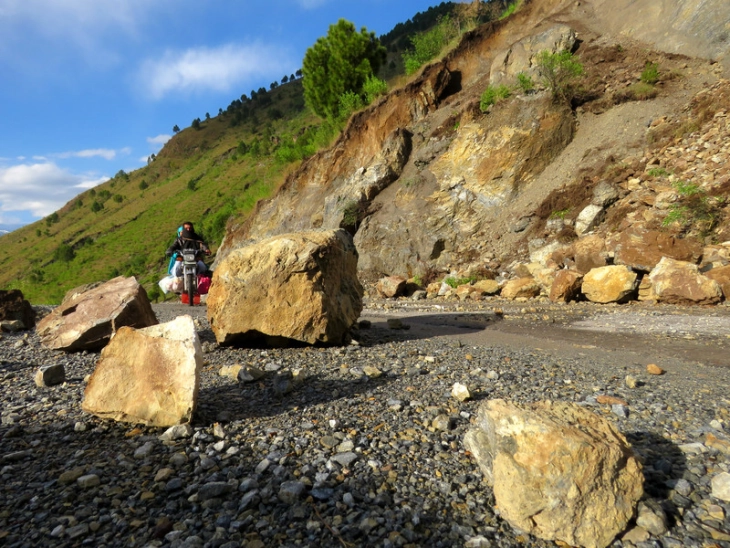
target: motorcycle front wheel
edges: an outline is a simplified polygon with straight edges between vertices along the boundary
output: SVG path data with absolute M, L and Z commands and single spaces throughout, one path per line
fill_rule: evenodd
M 196 277 L 194 273 L 187 274 L 186 285 L 189 306 L 194 306 L 194 297 L 196 281 Z

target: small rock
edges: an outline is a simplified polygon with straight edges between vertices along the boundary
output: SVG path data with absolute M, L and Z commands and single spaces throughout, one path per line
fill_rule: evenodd
M 626 406 L 629 404 L 625 400 L 612 396 L 604 395 L 600 395 L 596 397 L 597 403 L 604 405 L 617 405 Z
M 198 500 L 202 502 L 208 500 L 215 498 L 219 498 L 229 493 L 233 490 L 233 486 L 225 482 L 210 482 L 201 486 L 198 491 Z
M 84 468 L 76 468 L 64 472 L 58 477 L 58 482 L 62 484 L 70 484 L 76 482 L 84 473 Z
M 265 372 L 258 368 L 254 366 L 248 365 L 244 365 L 239 371 L 237 377 L 238 382 L 250 383 L 255 382 L 261 379 L 265 376 Z
M 352 452 L 347 452 L 343 453 L 339 453 L 333 456 L 332 460 L 344 467 L 346 467 L 353 463 L 358 457 L 356 453 Z
M 450 417 L 444 414 L 439 414 L 432 422 L 432 426 L 435 430 L 440 431 L 446 431 L 450 430 L 451 425 L 451 421 Z
M 619 404 L 615 404 L 611 406 L 612 413 L 622 418 L 628 418 L 629 414 L 629 410 L 628 406 Z
M 637 387 L 638 383 L 637 379 L 633 376 L 628 374 L 625 378 L 625 383 L 628 388 L 633 389 Z
M 648 373 L 652 375 L 663 375 L 665 372 L 665 370 L 655 364 L 648 364 L 646 368 L 647 372 Z
M 467 386 L 461 383 L 455 383 L 452 388 L 451 395 L 453 397 L 459 401 L 464 402 L 468 400 L 472 397 L 470 392 Z
M 226 436 L 226 434 L 221 424 L 216 422 L 213 426 L 213 434 L 216 438 L 220 439 L 224 439 Z
M 372 366 L 365 366 L 361 369 L 365 375 L 370 378 L 378 378 L 382 376 L 382 371 L 376 367 Z
M 661 507 L 657 504 L 650 504 L 642 502 L 638 508 L 638 516 L 636 520 L 637 526 L 642 527 L 654 536 L 659 537 L 668 531 L 667 522 L 667 516 Z
M 297 481 L 282 482 L 278 495 L 279 499 L 286 504 L 291 505 L 297 502 L 306 488 L 304 483 Z
M 150 441 L 146 442 L 140 447 L 136 449 L 133 455 L 135 459 L 142 459 L 146 458 L 151 455 L 154 450 L 154 443 Z
M 622 536 L 621 540 L 625 542 L 629 542 L 635 545 L 641 542 L 647 541 L 650 537 L 650 533 L 642 527 L 636 526 L 631 529 Z
M 39 387 L 48 387 L 62 384 L 65 380 L 65 369 L 63 364 L 52 365 L 44 366 L 38 369 L 35 376 L 35 384 Z
M 711 495 L 718 499 L 726 502 L 730 502 L 730 473 L 724 472 L 712 477 L 711 484 L 712 490 Z
M 165 482 L 173 475 L 174 471 L 170 468 L 161 468 L 156 474 L 154 480 L 156 482 Z
M 410 329 L 408 325 L 402 322 L 402 320 L 398 318 L 389 318 L 387 321 L 388 328 L 394 330 L 405 330 Z
M 89 488 L 98 486 L 100 483 L 100 479 L 98 475 L 94 474 L 90 474 L 88 475 L 81 476 L 75 481 L 79 486 L 83 488 Z

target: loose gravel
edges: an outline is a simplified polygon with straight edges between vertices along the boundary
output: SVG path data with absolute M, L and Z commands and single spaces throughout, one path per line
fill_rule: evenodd
M 0 335 L 1 422 L 0 427 L 0 542 L 8 546 L 172 546 L 176 547 L 351 546 L 556 546 L 514 529 L 501 518 L 492 493 L 461 443 L 483 399 L 502 398 L 525 402 L 549 399 L 577 402 L 614 422 L 630 441 L 644 464 L 646 502 L 668 518 L 668 528 L 631 525 L 630 535 L 613 546 L 664 547 L 730 547 L 730 502 L 723 499 L 730 471 L 730 369 L 714 369 L 712 376 L 670 370 L 660 377 L 618 362 L 610 366 L 592 356 L 558 355 L 531 348 L 468 341 L 456 335 L 417 337 L 405 325 L 373 323 L 360 329 L 357 344 L 335 348 L 239 349 L 217 347 L 202 307 L 181 309 L 194 314 L 205 354 L 198 408 L 192 427 L 161 438 L 164 430 L 100 420 L 80 411 L 86 377 L 92 372 L 99 355 L 85 352 L 67 355 L 42 348 L 34 332 Z M 33 379 L 39 366 L 64 364 L 67 382 L 51 388 L 37 388 Z M 218 374 L 222 365 L 253 365 L 266 373 L 259 381 L 244 384 Z M 162 304 L 155 307 L 160 322 L 174 318 L 182 307 Z M 462 403 L 450 395 L 455 382 L 467 386 L 473 398 Z

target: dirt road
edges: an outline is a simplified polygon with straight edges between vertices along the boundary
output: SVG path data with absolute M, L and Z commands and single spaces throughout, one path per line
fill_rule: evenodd
M 545 303 L 538 305 L 517 305 L 507 301 L 483 306 L 479 303 L 464 305 L 456 303 L 433 305 L 414 303 L 372 301 L 367 303 L 362 316 L 372 322 L 375 329 L 387 329 L 388 318 L 398 318 L 409 327 L 405 336 L 411 338 L 452 337 L 467 345 L 502 345 L 532 348 L 567 357 L 586 355 L 610 365 L 617 363 L 635 367 L 655 363 L 665 368 L 679 368 L 690 371 L 700 367 L 717 369 L 716 374 L 724 376 L 730 374 L 730 305 L 709 308 L 650 305 L 603 306 L 584 303 L 563 306 Z

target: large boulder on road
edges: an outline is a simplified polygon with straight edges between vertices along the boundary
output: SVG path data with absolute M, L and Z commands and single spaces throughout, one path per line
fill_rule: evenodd
M 583 278 L 581 290 L 588 300 L 598 303 L 623 303 L 635 298 L 638 286 L 638 279 L 637 274 L 627 267 L 618 265 L 612 265 L 592 269 Z
M 88 350 L 97 350 L 105 346 L 114 332 L 124 326 L 142 328 L 154 325 L 158 323 L 145 290 L 134 277 L 117 277 L 90 290 L 78 292 L 68 295 L 60 305 L 38 323 L 37 332 L 43 345 L 47 348 L 69 352 Z
M 102 351 L 100 358 L 85 390 L 82 409 L 102 418 L 162 427 L 185 423 L 191 420 L 196 404 L 203 361 L 202 351 L 193 320 L 190 316 L 180 316 L 173 321 L 138 330 L 128 327 L 121 327 Z
M 293 341 L 309 344 L 340 344 L 346 341 L 350 329 L 357 320 L 362 309 L 363 288 L 357 277 L 358 256 L 351 235 L 343 230 L 323 230 L 279 235 L 233 251 L 216 267 L 207 301 L 209 322 L 219 344 L 224 345 L 260 342 L 276 346 L 285 345 Z

